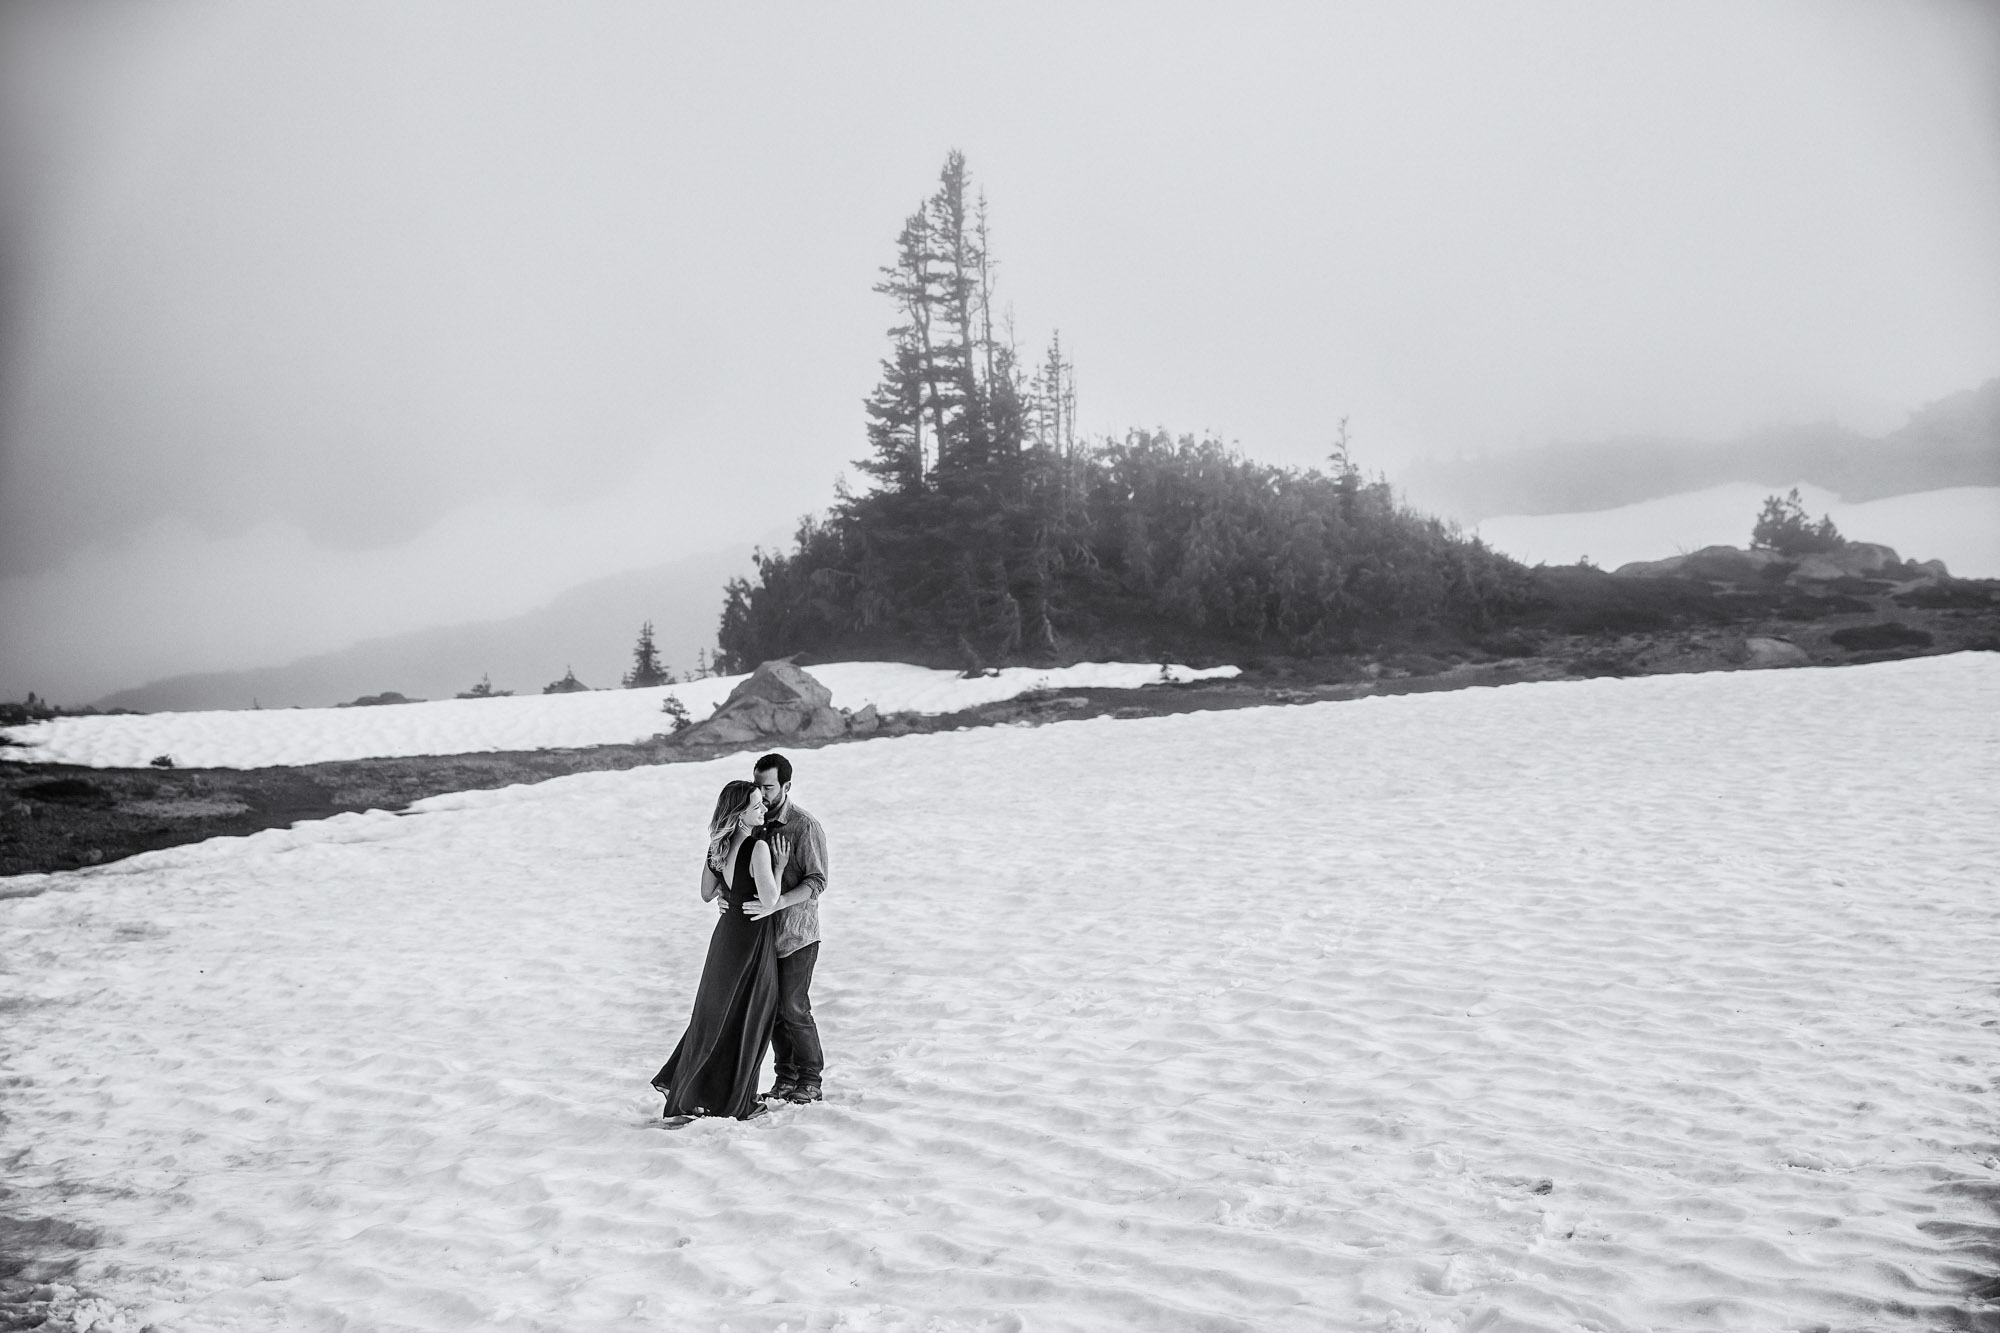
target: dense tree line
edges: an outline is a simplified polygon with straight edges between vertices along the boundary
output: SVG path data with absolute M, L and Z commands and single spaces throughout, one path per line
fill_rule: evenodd
M 1480 631 L 1533 595 L 1526 570 L 1436 520 L 1400 507 L 1385 482 L 1364 480 L 1347 455 L 1344 426 L 1328 470 L 1279 468 L 1244 458 L 1218 441 L 1134 430 L 1120 441 L 1079 442 L 1075 429 L 1075 374 L 1057 338 L 1031 375 L 1019 366 L 1011 340 L 996 332 L 985 201 L 971 196 L 963 157 L 951 154 L 936 190 L 906 221 L 878 288 L 898 310 L 879 384 L 866 402 L 869 454 L 856 463 L 870 481 L 862 492 L 843 488 L 829 515 L 802 520 L 791 550 L 757 553 L 757 578 L 729 584 L 719 631 L 720 670 L 743 670 L 766 658 L 801 653 L 817 659 L 864 654 L 967 665 L 1053 661 L 1107 653 L 1328 652 L 1383 624 Z

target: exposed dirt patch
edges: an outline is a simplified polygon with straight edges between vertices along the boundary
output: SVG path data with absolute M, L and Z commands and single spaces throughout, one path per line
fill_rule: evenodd
M 1747 669 L 1769 662 L 1773 639 L 1797 665 L 1830 666 L 1963 650 L 2000 650 L 2000 582 L 1956 582 L 1921 597 L 1862 588 L 1814 596 L 1789 588 L 1654 587 L 1632 595 L 1632 584 L 1693 582 L 1620 579 L 1585 571 L 1570 602 L 1538 624 L 1509 626 L 1472 641 L 1384 641 L 1346 653 L 1312 658 L 1250 658 L 1239 679 L 1128 689 L 1076 689 L 1026 696 L 943 716 L 888 715 L 873 736 L 1002 725 L 1039 725 L 1098 716 L 1129 718 L 1512 684 L 1528 681 Z M 60 765 L 0 763 L 0 877 L 77 868 L 217 836 L 242 835 L 347 811 L 398 810 L 430 795 L 543 781 L 577 772 L 701 760 L 745 748 L 652 742 L 573 749 L 373 759 L 265 769 L 94 769 Z M 866 738 L 851 735 L 831 740 L 786 742 L 784 748 L 799 751 Z M 0 898 L 40 892 L 44 885 L 0 883 Z

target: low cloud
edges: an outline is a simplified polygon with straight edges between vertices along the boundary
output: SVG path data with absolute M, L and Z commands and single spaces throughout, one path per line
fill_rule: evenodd
M 295 522 L 268 520 L 236 535 L 215 538 L 180 519 L 155 520 L 124 541 L 92 545 L 49 572 L 0 580 L 0 696 L 17 698 L 30 689 L 59 702 L 79 703 L 165 675 L 275 665 L 372 637 L 519 614 L 584 581 L 723 545 L 781 541 L 789 525 L 777 514 L 745 514 L 744 506 L 698 495 L 662 469 L 638 476 L 615 494 L 564 504 L 539 503 L 520 494 L 482 500 L 457 508 L 403 545 L 344 551 L 315 544 Z

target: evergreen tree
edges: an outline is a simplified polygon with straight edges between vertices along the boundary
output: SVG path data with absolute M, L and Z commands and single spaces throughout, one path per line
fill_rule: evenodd
M 716 672 L 727 675 L 748 672 L 764 658 L 757 655 L 763 636 L 756 631 L 751 614 L 753 587 L 748 580 L 733 576 L 725 585 L 725 598 L 718 628 L 718 648 L 714 661 Z M 758 591 L 771 595 L 777 591 L 762 580 L 761 571 Z M 760 547 L 755 556 L 761 562 L 763 553 Z
M 926 203 L 934 317 L 930 355 L 940 413 L 938 470 L 977 474 L 989 460 L 993 444 L 979 368 L 982 363 L 981 330 L 987 326 L 985 307 L 990 294 L 984 281 L 989 268 L 981 236 L 974 228 L 966 194 L 968 178 L 962 153 L 952 150 L 940 175 L 938 188 Z
M 882 378 L 864 405 L 868 420 L 867 435 L 874 454 L 856 461 L 856 466 L 876 480 L 883 488 L 896 493 L 915 494 L 925 485 L 924 414 L 925 401 L 922 357 L 917 341 L 905 332 L 891 331 L 898 338 L 889 357 L 882 362 Z
M 634 650 L 632 669 L 624 677 L 621 683 L 624 688 L 645 688 L 674 683 L 674 676 L 660 664 L 654 640 L 652 621 L 644 622 Z
M 893 491 L 913 492 L 923 487 L 936 460 L 936 442 L 942 430 L 941 410 L 935 399 L 931 349 L 932 295 L 927 214 L 922 207 L 907 219 L 897 241 L 896 263 L 883 269 L 874 290 L 893 299 L 900 320 L 890 328 L 891 353 L 883 362 L 883 378 L 866 403 L 873 456 L 856 465 Z

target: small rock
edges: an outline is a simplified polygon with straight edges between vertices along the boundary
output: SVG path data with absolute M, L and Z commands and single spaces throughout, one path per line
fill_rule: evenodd
M 1773 637 L 1750 637 L 1743 640 L 1743 657 L 1734 659 L 1747 669 L 1754 669 L 1801 666 L 1810 664 L 1810 657 L 1802 648 L 1785 639 Z

